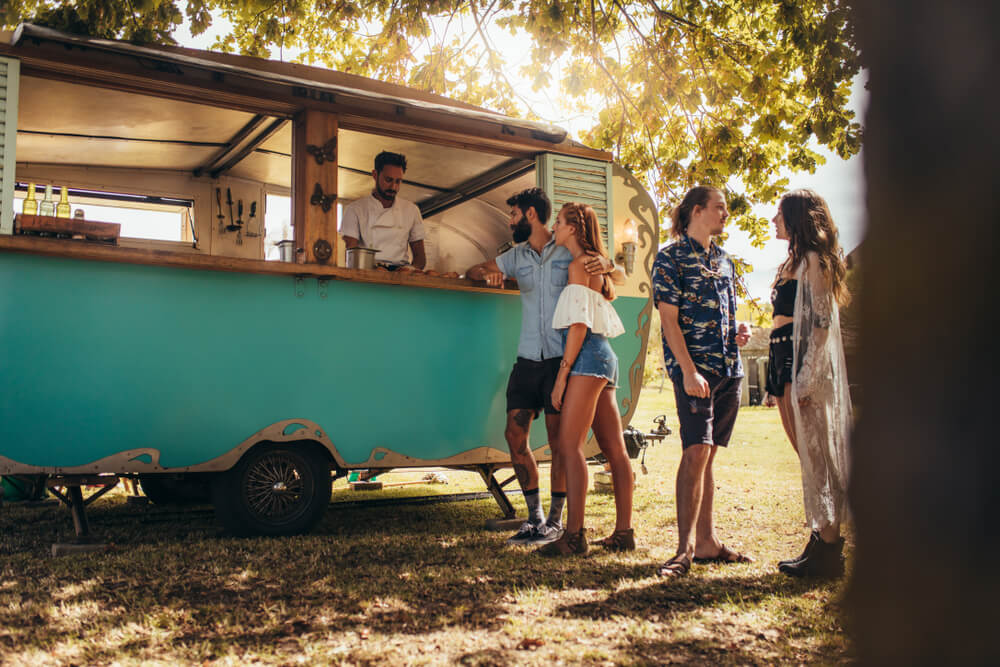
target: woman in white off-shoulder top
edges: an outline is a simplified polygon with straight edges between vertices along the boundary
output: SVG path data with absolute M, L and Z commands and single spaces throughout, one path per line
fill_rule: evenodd
M 583 452 L 587 431 L 592 428 L 603 453 L 611 467 L 616 507 L 616 524 L 614 533 L 596 543 L 609 549 L 619 551 L 634 550 L 635 544 L 631 522 L 633 479 L 631 465 L 626 452 L 615 392 L 618 378 L 618 360 L 607 339 L 624 333 L 624 327 L 610 302 L 614 299 L 614 287 L 607 275 L 590 275 L 584 267 L 586 260 L 595 255 L 607 256 L 601 237 L 597 216 L 591 207 L 582 204 L 568 203 L 562 209 L 553 228 L 556 243 L 565 246 L 574 258 L 568 269 L 568 284 L 561 294 L 553 318 L 553 327 L 562 331 L 564 349 L 559 371 L 552 394 L 552 403 L 561 413 L 558 441 L 566 466 L 568 516 L 564 534 L 559 540 L 543 546 L 537 551 L 544 555 L 586 554 L 588 547 L 583 523 L 588 481 L 587 465 Z

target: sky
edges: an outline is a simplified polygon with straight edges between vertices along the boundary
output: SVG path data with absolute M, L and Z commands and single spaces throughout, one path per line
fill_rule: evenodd
M 789 189 L 811 188 L 825 198 L 839 230 L 841 244 L 846 254 L 855 248 L 864 237 L 865 215 L 865 195 L 861 153 L 848 160 L 844 160 L 814 144 L 813 148 L 826 158 L 826 163 L 818 167 L 815 172 L 782 173 L 789 178 Z M 490 31 L 490 38 L 508 63 L 507 75 L 513 81 L 524 81 L 519 91 L 532 109 L 550 123 L 567 129 L 571 136 L 579 140 L 580 135 L 595 124 L 595 119 L 587 114 L 568 113 L 565 106 L 559 103 L 557 84 L 550 90 L 532 91 L 530 81 L 519 74 L 522 65 L 527 65 L 528 57 L 523 40 L 501 31 Z M 787 254 L 787 243 L 773 238 L 774 230 L 770 227 L 770 239 L 762 249 L 751 247 L 748 235 L 731 225 L 725 249 L 749 263 L 753 268 L 746 281 L 751 295 L 764 303 L 769 302 L 771 284 L 777 269 Z M 228 32 L 230 24 L 216 15 L 209 31 L 195 38 L 190 35 L 186 21 L 174 35 L 181 45 L 201 49 L 209 49 L 218 34 Z M 863 119 L 868 98 L 863 74 L 854 81 L 849 107 L 855 111 L 857 120 Z M 775 205 L 753 207 L 754 214 L 770 220 L 776 211 Z M 284 60 L 292 60 L 297 54 L 293 49 L 284 49 Z M 557 71 L 553 71 L 551 80 L 556 83 L 561 79 Z M 660 220 L 661 228 L 670 221 Z

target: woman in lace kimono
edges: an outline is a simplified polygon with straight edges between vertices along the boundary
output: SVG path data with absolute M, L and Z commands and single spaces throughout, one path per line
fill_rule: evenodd
M 851 408 L 840 329 L 838 304 L 847 302 L 846 271 L 836 229 L 825 200 L 811 190 L 794 190 L 783 197 L 773 221 L 778 239 L 788 240 L 788 257 L 779 269 L 772 291 L 774 326 L 771 334 L 767 391 L 777 398 L 782 424 L 799 457 L 802 472 L 805 512 L 813 534 L 801 556 L 778 563 L 780 571 L 791 576 L 837 577 L 843 575 L 843 541 L 839 529 L 847 514 L 848 438 L 851 420 Z
M 568 269 L 568 283 L 561 294 L 553 316 L 553 327 L 562 331 L 564 352 L 551 397 L 553 405 L 561 411 L 558 439 L 566 466 L 567 492 L 567 520 L 564 534 L 559 540 L 543 546 L 537 551 L 544 555 L 584 554 L 589 550 L 583 525 L 588 479 L 587 466 L 583 451 L 587 431 L 592 428 L 603 453 L 611 467 L 616 507 L 616 524 L 614 533 L 596 543 L 611 550 L 624 551 L 635 549 L 634 534 L 631 524 L 633 481 L 631 465 L 626 452 L 615 392 L 618 378 L 618 360 L 607 339 L 626 332 L 611 302 L 615 296 L 613 284 L 607 275 L 591 275 L 583 268 L 587 258 L 597 255 L 606 257 L 597 217 L 591 206 L 569 203 L 562 208 L 553 229 L 556 243 L 566 247 L 574 257 Z

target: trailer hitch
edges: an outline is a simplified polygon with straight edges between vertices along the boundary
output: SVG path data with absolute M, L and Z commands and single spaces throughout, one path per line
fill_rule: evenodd
M 661 442 L 666 436 L 671 434 L 671 430 L 666 424 L 666 415 L 660 415 L 653 419 L 656 429 L 645 434 L 631 425 L 624 429 L 623 434 L 628 455 L 631 460 L 641 456 L 640 466 L 643 474 L 649 474 L 644 461 L 647 448 L 654 442 Z

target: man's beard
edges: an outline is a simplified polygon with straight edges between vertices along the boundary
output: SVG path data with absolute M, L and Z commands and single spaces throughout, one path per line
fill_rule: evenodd
M 394 191 L 390 191 L 382 190 L 377 183 L 375 187 L 377 193 L 382 199 L 390 201 L 394 201 L 397 193 Z
M 513 241 L 516 243 L 520 243 L 527 240 L 530 237 L 532 229 L 529 222 L 523 220 L 516 223 L 513 227 Z

